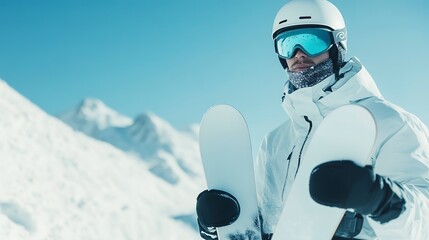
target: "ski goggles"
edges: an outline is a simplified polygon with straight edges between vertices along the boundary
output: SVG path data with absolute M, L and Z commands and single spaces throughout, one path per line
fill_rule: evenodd
M 276 53 L 282 58 L 289 59 L 293 57 L 298 49 L 304 52 L 308 57 L 314 57 L 323 53 L 329 50 L 334 44 L 344 40 L 346 40 L 346 33 L 345 29 L 343 29 L 332 31 L 328 29 L 322 28 L 302 28 L 298 29 L 295 29 L 282 32 L 274 38 L 275 46 Z

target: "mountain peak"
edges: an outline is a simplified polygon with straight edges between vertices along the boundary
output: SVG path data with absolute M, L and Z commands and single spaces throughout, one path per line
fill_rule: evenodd
M 101 101 L 97 99 L 88 98 L 83 100 L 75 110 L 70 112 L 68 116 L 62 117 L 63 121 L 69 125 L 74 129 L 95 138 L 109 143 L 124 151 L 133 153 L 151 164 L 150 171 L 162 179 L 171 184 L 179 184 L 180 176 L 195 177 L 201 170 L 197 164 L 199 160 L 198 146 L 196 130 L 183 132 L 176 129 L 166 120 L 153 113 L 148 112 L 138 115 L 131 124 L 121 126 L 110 124 L 105 124 L 109 117 L 113 119 L 117 118 L 118 113 L 108 107 Z
M 105 105 L 102 101 L 96 98 L 84 98 L 79 105 L 79 109 L 84 110 L 90 110 L 94 111 L 101 110 L 105 109 L 104 110 L 108 109 L 111 110 L 110 108 Z
M 148 140 L 153 143 L 157 143 L 171 140 L 172 135 L 175 135 L 177 131 L 165 120 L 158 116 L 152 113 L 146 113 L 140 115 L 136 117 L 132 126 L 130 126 L 129 131 L 130 135 L 136 140 L 145 142 Z
M 100 100 L 95 98 L 84 98 L 81 102 L 76 108 L 61 115 L 60 118 L 75 129 L 88 133 L 97 130 L 103 130 L 110 127 L 125 127 L 130 125 L 134 122 L 132 119 L 113 110 Z
M 172 128 L 172 126 L 165 120 L 153 113 L 149 113 L 142 114 L 136 117 L 134 123 L 135 125 L 146 126 L 144 125 L 149 125 L 155 128 L 164 127 L 168 128 Z

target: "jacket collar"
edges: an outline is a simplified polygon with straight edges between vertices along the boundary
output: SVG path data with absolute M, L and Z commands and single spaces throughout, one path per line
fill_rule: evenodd
M 341 78 L 336 82 L 335 76 L 331 75 L 321 82 L 311 87 L 298 89 L 289 94 L 289 82 L 286 83 L 285 90 L 285 96 L 282 104 L 285 110 L 293 121 L 299 125 L 308 125 L 304 120 L 304 115 L 313 121 L 319 121 L 331 111 L 340 106 L 357 102 L 363 99 L 374 96 L 383 98 L 372 78 L 365 68 L 361 64 L 357 58 L 351 58 L 346 65 L 341 68 L 340 73 Z

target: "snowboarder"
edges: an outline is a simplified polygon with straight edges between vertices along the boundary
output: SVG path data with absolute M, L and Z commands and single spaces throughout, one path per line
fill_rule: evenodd
M 418 118 L 384 99 L 370 75 L 357 58 L 345 59 L 347 48 L 347 31 L 342 15 L 333 4 L 325 0 L 292 0 L 282 7 L 275 18 L 272 35 L 277 55 L 281 64 L 288 76 L 282 100 L 282 104 L 289 117 L 284 123 L 267 135 L 262 144 L 255 165 L 255 170 L 262 231 L 265 240 L 271 239 L 291 187 L 300 165 L 301 158 L 306 149 L 306 143 L 323 118 L 334 109 L 347 104 L 358 104 L 368 109 L 375 118 L 377 125 L 377 140 L 371 166 L 360 167 L 347 159 L 333 161 L 316 167 L 310 179 L 310 195 L 319 204 L 348 209 L 336 232 L 334 239 L 429 239 L 429 130 Z M 201 192 L 197 199 L 197 213 L 201 236 L 205 239 L 217 239 L 215 227 L 231 224 L 239 215 L 239 208 L 235 198 L 227 192 L 215 190 Z

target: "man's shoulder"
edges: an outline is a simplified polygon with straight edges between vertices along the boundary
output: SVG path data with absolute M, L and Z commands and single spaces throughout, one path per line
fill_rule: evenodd
M 359 102 L 358 104 L 363 106 L 369 110 L 373 114 L 376 119 L 394 119 L 396 118 L 401 119 L 404 121 L 420 121 L 415 115 L 401 107 L 385 99 L 381 98 L 370 98 Z
M 371 112 L 374 117 L 376 121 L 378 126 L 384 129 L 388 128 L 389 130 L 397 131 L 406 125 L 410 126 L 414 129 L 421 131 L 428 132 L 427 126 L 414 114 L 395 104 L 389 101 L 382 99 L 375 98 L 373 99 L 368 99 L 360 102 L 359 104 L 367 108 Z

